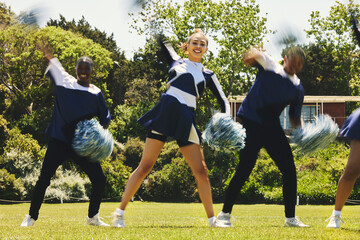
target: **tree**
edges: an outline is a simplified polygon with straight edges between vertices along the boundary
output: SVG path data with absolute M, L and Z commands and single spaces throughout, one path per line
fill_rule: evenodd
M 303 47 L 307 55 L 307 59 L 302 72 L 299 76 L 304 86 L 306 94 L 315 95 L 359 95 L 360 80 L 358 76 L 360 64 L 359 57 L 359 49 L 353 35 L 350 19 L 349 11 L 353 9 L 358 9 L 359 5 L 350 0 L 348 4 L 344 4 L 339 2 L 332 6 L 327 17 L 321 18 L 318 11 L 312 12 L 310 19 L 311 29 L 306 31 L 309 38 L 314 42 L 304 46 Z
M 4 27 L 5 26 L 10 23 L 14 14 L 9 7 L 6 6 L 5 3 L 1 3 L 0 1 L 0 26 Z

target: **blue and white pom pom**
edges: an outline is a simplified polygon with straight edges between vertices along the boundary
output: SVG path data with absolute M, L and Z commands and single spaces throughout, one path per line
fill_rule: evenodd
M 245 147 L 245 142 L 246 132 L 240 123 L 234 121 L 229 115 L 222 113 L 216 113 L 211 119 L 207 125 L 202 135 L 204 142 L 208 144 L 212 148 L 216 150 L 240 150 Z
M 107 159 L 111 154 L 113 150 L 114 142 L 112 135 L 109 130 L 103 128 L 95 118 L 90 120 L 85 120 L 78 123 L 76 128 L 75 133 L 72 144 L 74 151 L 79 155 L 83 157 L 87 157 L 91 162 L 101 161 Z
M 304 129 L 298 128 L 293 132 L 293 136 L 291 142 L 297 145 L 296 151 L 305 154 L 313 153 L 318 149 L 323 149 L 329 146 L 330 143 L 335 140 L 339 132 L 339 128 L 337 124 L 333 121 L 329 115 L 321 115 L 315 118 L 315 121 L 305 124 Z

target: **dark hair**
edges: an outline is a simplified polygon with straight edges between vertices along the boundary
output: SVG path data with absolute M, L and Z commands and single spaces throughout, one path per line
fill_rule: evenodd
M 92 70 L 93 70 L 93 66 L 94 64 L 91 58 L 86 56 L 83 56 L 81 57 L 77 60 L 76 69 L 80 63 L 84 62 L 89 64 L 91 69 Z
M 288 58 L 292 58 L 298 56 L 302 58 L 304 61 L 306 57 L 306 55 L 303 49 L 297 46 L 292 46 L 294 47 L 291 47 L 288 51 L 286 55 Z
M 186 42 L 181 44 L 180 47 L 183 51 L 185 53 L 187 53 L 187 46 L 190 42 L 192 37 L 196 34 L 199 34 L 204 36 L 206 41 L 206 45 L 208 46 L 208 39 L 205 34 L 200 28 L 196 28 L 194 32 L 195 33 L 192 33 Z

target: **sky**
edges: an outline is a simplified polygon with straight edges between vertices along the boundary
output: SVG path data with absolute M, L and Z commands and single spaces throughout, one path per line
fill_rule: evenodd
M 43 9 L 40 20 L 40 26 L 44 26 L 49 19 L 59 19 L 59 14 L 63 15 L 67 20 L 75 19 L 76 22 L 84 16 L 91 26 L 95 27 L 109 34 L 113 33 L 118 46 L 121 50 L 125 51 L 125 55 L 129 59 L 133 56 L 133 52 L 145 45 L 145 37 L 137 35 L 136 33 L 130 33 L 129 23 L 131 19 L 128 15 L 129 11 L 136 12 L 137 9 L 131 6 L 135 0 L 0 0 L 2 2 L 11 7 L 12 11 L 18 14 L 22 11 L 27 11 L 33 8 L 39 8 Z M 302 44 L 308 41 L 303 29 L 310 29 L 309 19 L 312 11 L 319 11 L 322 17 L 326 17 L 331 7 L 335 5 L 336 0 L 256 0 L 260 7 L 260 16 L 267 17 L 267 29 L 276 30 L 280 33 L 285 29 L 290 28 L 298 34 Z M 265 39 L 264 49 L 276 59 L 281 59 L 280 52 L 282 51 L 274 44 L 278 35 L 267 35 Z M 337 0 L 346 4 L 348 0 Z M 183 2 L 183 0 L 173 0 L 176 1 Z M 357 4 L 360 0 L 356 0 Z

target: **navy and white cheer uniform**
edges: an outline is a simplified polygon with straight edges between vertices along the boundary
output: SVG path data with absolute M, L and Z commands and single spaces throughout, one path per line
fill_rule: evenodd
M 160 44 L 165 55 L 170 64 L 168 88 L 165 94 L 162 94 L 160 102 L 152 109 L 141 117 L 138 121 L 145 127 L 149 129 L 152 133 L 159 134 L 185 142 L 200 144 L 201 140 L 201 133 L 196 127 L 195 120 L 196 99 L 204 92 L 205 88 L 209 87 L 218 100 L 221 106 L 221 111 L 230 115 L 230 107 L 227 98 L 223 92 L 219 82 L 214 73 L 206 68 L 200 63 L 194 62 L 187 59 L 180 58 L 173 49 L 170 44 L 161 42 Z
M 47 135 L 58 140 L 70 143 L 72 139 L 76 125 L 79 121 L 92 118 L 96 116 L 98 117 L 102 126 L 107 126 L 110 121 L 110 113 L 106 105 L 103 94 L 100 89 L 92 84 L 88 87 L 85 87 L 77 83 L 77 79 L 70 75 L 66 72 L 57 58 L 51 59 L 45 74 L 50 78 L 55 85 L 55 99 L 52 120 L 46 131 Z
M 50 60 L 46 73 L 55 85 L 55 99 L 52 119 L 50 124 L 46 131 L 50 138 L 44 160 L 42 164 L 40 175 L 33 191 L 29 213 L 34 220 L 38 219 L 39 212 L 46 190 L 50 183 L 51 178 L 55 173 L 58 167 L 66 160 L 71 159 L 75 161 L 88 176 L 91 182 L 92 186 L 88 211 L 88 217 L 92 217 L 98 213 L 106 182 L 106 178 L 99 162 L 91 162 L 85 157 L 78 156 L 71 147 L 72 140 L 77 123 L 82 120 L 98 117 L 102 126 L 107 126 L 110 121 L 110 114 L 105 102 L 104 97 L 99 88 L 91 84 L 88 88 L 77 83 L 77 79 L 67 73 L 57 59 L 54 58 Z
M 287 74 L 282 66 L 271 58 L 268 54 L 261 52 L 259 57 L 257 59 L 259 71 L 258 72 L 254 83 L 239 109 L 237 115 L 241 118 L 249 119 L 259 124 L 266 125 L 276 125 L 280 124 L 279 116 L 286 106 L 290 104 L 289 115 L 294 118 L 301 118 L 301 112 L 304 96 L 304 90 L 299 79 L 296 75 L 291 76 Z
M 299 120 L 301 116 L 301 111 L 304 95 L 304 90 L 297 76 L 289 76 L 281 65 L 273 60 L 270 56 L 265 53 L 259 52 L 260 56 L 256 58 L 259 70 L 253 85 L 241 106 L 237 114 L 242 120 L 243 127 L 246 129 L 245 147 L 241 150 L 239 155 L 240 159 L 237 169 L 229 184 L 229 186 L 225 194 L 224 206 L 222 211 L 226 213 L 230 213 L 236 201 L 238 195 L 253 169 L 256 163 L 260 149 L 264 147 L 270 156 L 275 162 L 282 174 L 283 182 L 283 193 L 285 208 L 285 215 L 290 218 L 295 216 L 296 193 L 297 189 L 296 170 L 294 163 L 292 152 L 283 129 L 281 128 L 279 117 L 283 109 L 290 104 L 289 116 Z

